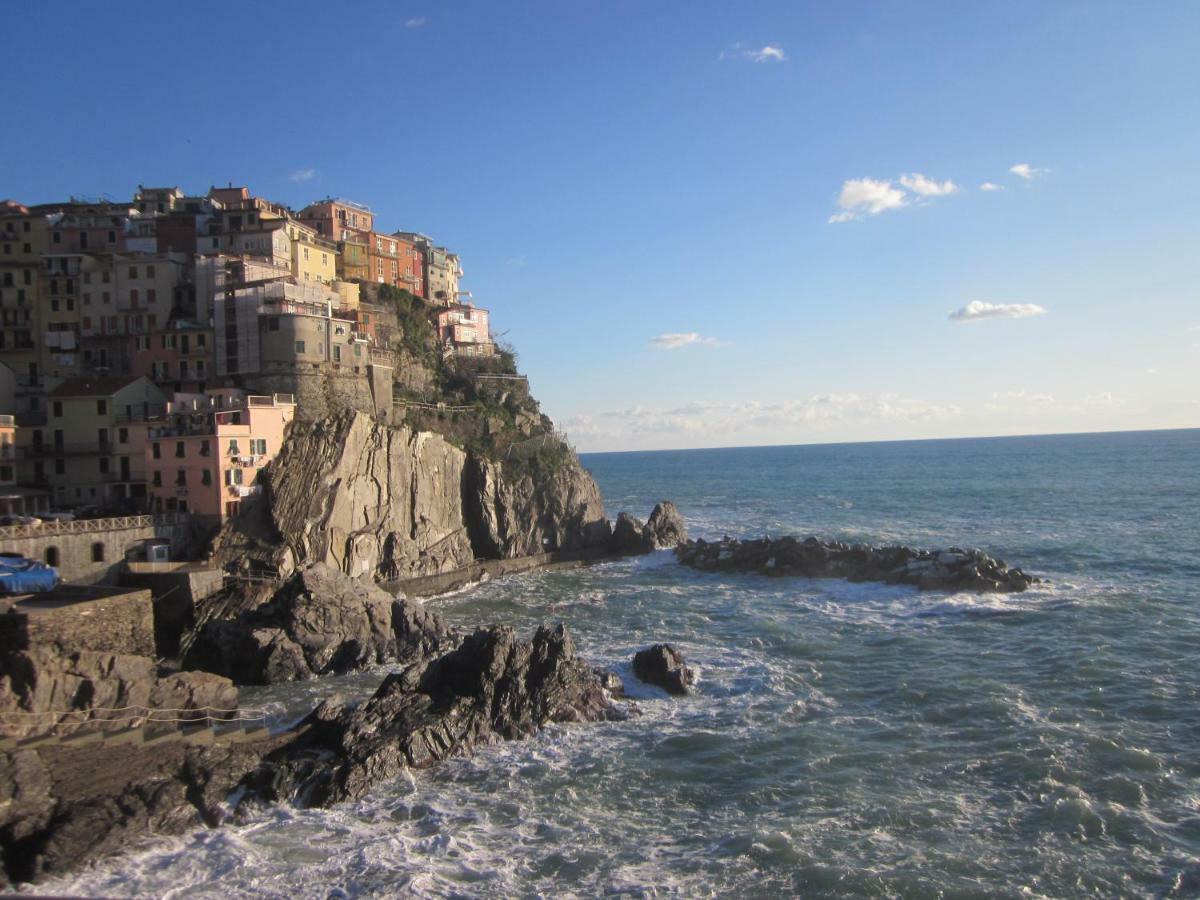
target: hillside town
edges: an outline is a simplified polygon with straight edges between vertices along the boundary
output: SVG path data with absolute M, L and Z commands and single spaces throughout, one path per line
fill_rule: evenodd
M 445 356 L 489 357 L 497 354 L 486 311 L 459 287 L 463 274 L 459 257 L 421 232 L 382 230 L 369 206 L 328 196 L 297 211 L 231 184 L 192 196 L 177 187 L 139 187 L 128 202 L 79 200 L 28 206 L 6 199 L 0 208 L 0 526 L 103 516 L 180 513 L 212 529 L 238 513 L 243 500 L 260 489 L 258 474 L 279 451 L 288 424 L 312 402 L 314 417 L 327 414 L 330 394 L 382 416 L 391 410 L 397 378 L 403 387 L 403 328 L 397 320 L 398 299 L 421 312 Z

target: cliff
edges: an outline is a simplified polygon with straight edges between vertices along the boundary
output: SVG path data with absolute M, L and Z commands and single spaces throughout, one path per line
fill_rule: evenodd
M 607 545 L 611 534 L 598 488 L 567 448 L 550 435 L 548 447 L 554 450 L 528 459 L 494 460 L 477 451 L 461 449 L 441 434 L 382 423 L 357 410 L 319 421 L 294 423 L 280 454 L 267 470 L 264 491 L 252 508 L 224 528 L 215 543 L 219 560 L 285 577 L 299 566 L 319 562 L 348 574 L 386 581 L 450 571 L 465 566 L 476 558 L 510 558 L 559 549 L 574 549 Z

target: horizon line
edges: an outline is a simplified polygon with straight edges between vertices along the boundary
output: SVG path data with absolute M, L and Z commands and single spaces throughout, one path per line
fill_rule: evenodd
M 1200 425 L 1154 428 L 1121 429 L 1098 431 L 1039 432 L 1015 434 L 977 435 L 925 438 L 907 438 L 843 441 L 823 441 L 668 448 L 611 450 L 577 450 L 578 455 L 669 452 L 692 452 L 735 449 L 755 449 L 824 446 L 836 446 L 978 440 L 996 440 L 1038 437 L 1056 437 L 1129 434 L 1200 430 Z

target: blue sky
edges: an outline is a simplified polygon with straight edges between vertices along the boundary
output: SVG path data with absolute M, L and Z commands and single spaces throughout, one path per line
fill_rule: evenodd
M 191 192 L 232 181 L 296 207 L 329 193 L 371 204 L 382 227 L 423 230 L 463 255 L 467 287 L 518 350 L 537 397 L 580 449 L 625 449 L 1200 426 L 1200 5 L 1192 2 L 825 3 L 575 2 L 406 3 L 42 4 L 8 11 L 7 69 L 22 79 L 7 101 L 0 193 L 31 204 L 77 195 L 129 196 L 139 183 L 177 184 Z M 951 320 L 964 307 L 992 315 Z

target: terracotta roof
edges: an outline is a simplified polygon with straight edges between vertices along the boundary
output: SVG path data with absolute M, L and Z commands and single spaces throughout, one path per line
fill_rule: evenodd
M 117 392 L 135 381 L 139 380 L 143 376 L 80 376 L 65 380 L 48 395 L 52 397 L 70 397 L 109 396 Z

